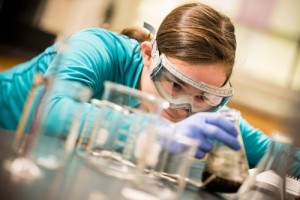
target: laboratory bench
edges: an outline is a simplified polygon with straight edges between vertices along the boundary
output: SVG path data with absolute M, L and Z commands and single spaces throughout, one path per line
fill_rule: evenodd
M 66 199 L 79 200 L 105 200 L 109 199 L 114 200 L 122 199 L 120 192 L 126 181 L 109 176 L 99 172 L 92 167 L 88 165 L 82 157 L 73 152 L 69 157 L 64 167 L 56 170 L 48 170 L 41 168 L 42 172 L 42 177 L 36 180 L 27 182 L 16 179 L 4 168 L 4 162 L 13 156 L 12 143 L 14 136 L 14 132 L 0 129 L 0 145 L 1 149 L 0 154 L 0 161 L 1 165 L 0 170 L 0 193 L 1 199 L 7 199 L 12 200 L 16 199 L 21 200 L 25 199 L 36 200 L 44 199 L 55 200 Z M 186 187 L 180 199 L 185 200 L 199 200 L 203 199 L 210 200 L 220 200 L 225 198 L 224 196 L 207 191 L 198 189 L 193 187 Z M 103 194 L 108 197 L 103 198 Z

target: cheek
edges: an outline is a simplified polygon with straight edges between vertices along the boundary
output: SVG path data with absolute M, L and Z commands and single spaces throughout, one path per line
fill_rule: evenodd
M 143 92 L 157 96 L 157 95 L 153 87 L 153 84 L 151 78 L 150 80 L 150 76 L 144 76 L 143 81 L 142 87 L 141 89 Z
M 157 95 L 153 87 L 151 82 L 149 80 L 148 84 L 145 85 L 143 91 L 143 92 L 154 95 L 154 96 L 158 96 Z

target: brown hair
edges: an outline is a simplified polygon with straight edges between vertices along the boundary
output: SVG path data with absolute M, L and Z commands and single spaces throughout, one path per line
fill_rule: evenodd
M 124 29 L 119 33 L 127 36 L 128 36 L 128 37 L 136 39 L 139 43 L 146 41 L 150 41 L 151 39 L 151 33 L 147 30 L 141 27 L 135 26 L 131 26 L 133 27 L 129 27 Z
M 176 8 L 168 14 L 162 22 L 157 32 L 156 39 L 159 52 L 171 57 L 194 64 L 201 64 L 224 63 L 226 67 L 226 72 L 227 80 L 230 78 L 235 59 L 236 46 L 235 29 L 230 19 L 226 16 L 207 5 L 200 3 L 187 3 L 189 4 L 184 4 Z

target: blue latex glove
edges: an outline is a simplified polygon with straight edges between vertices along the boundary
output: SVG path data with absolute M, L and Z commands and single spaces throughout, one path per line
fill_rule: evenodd
M 201 113 L 197 113 L 175 124 L 175 126 L 186 134 L 190 137 L 194 138 L 199 139 L 200 143 L 197 150 L 195 157 L 199 158 L 203 158 L 205 154 L 211 150 L 213 146 L 213 140 L 216 139 L 222 142 L 227 145 L 231 148 L 238 151 L 241 147 L 239 142 L 237 138 L 238 133 L 234 126 L 235 125 L 219 113 L 209 113 L 203 112 Z

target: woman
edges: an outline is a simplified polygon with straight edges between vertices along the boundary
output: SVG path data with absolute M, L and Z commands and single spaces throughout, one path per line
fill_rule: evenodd
M 27 62 L 19 65 L 5 72 L 0 75 L 1 93 L 1 101 L 0 128 L 15 130 L 21 114 L 25 100 L 33 80 L 34 74 L 41 72 L 47 77 L 54 73 L 58 79 L 78 82 L 91 88 L 93 92 L 92 98 L 100 99 L 104 89 L 103 82 L 107 80 L 121 84 L 163 97 L 171 103 L 171 108 L 161 113 L 164 117 L 176 123 L 178 127 L 185 130 L 202 141 L 196 156 L 200 158 L 213 147 L 210 138 L 219 139 L 234 149 L 240 148 L 233 125 L 219 115 L 211 112 L 217 111 L 225 105 L 234 93 L 229 81 L 235 60 L 236 44 L 234 27 L 229 18 L 209 7 L 200 3 L 189 3 L 181 6 L 173 10 L 163 21 L 159 28 L 156 37 L 151 39 L 150 34 L 138 29 L 133 28 L 125 29 L 120 35 L 110 31 L 98 28 L 85 29 L 67 38 L 68 48 L 59 62 L 55 62 L 61 42 L 52 45 L 39 55 Z M 258 130 L 250 126 L 245 120 L 241 120 L 240 125 L 250 166 L 254 166 L 264 154 L 269 143 L 268 137 Z M 54 97 L 53 105 L 63 103 L 69 97 L 62 91 Z

